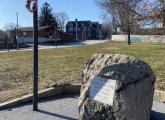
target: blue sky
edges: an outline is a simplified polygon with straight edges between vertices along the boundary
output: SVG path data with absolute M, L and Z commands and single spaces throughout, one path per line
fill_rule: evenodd
M 39 2 L 39 7 L 41 7 L 43 3 L 47 1 L 52 7 L 55 13 L 62 12 L 66 12 L 69 16 L 70 20 L 75 20 L 75 18 L 78 18 L 78 20 L 86 20 L 99 21 L 101 22 L 102 20 L 100 16 L 101 16 L 101 10 L 96 6 L 95 1 L 96 0 L 38 0 Z M 27 0 L 1 0 L 0 7 L 0 29 L 2 29 L 4 25 L 10 23 L 10 22 L 15 23 L 16 23 L 16 12 L 20 13 L 19 14 L 19 24 L 22 26 L 32 26 L 32 14 L 28 12 L 25 8 L 25 1 Z

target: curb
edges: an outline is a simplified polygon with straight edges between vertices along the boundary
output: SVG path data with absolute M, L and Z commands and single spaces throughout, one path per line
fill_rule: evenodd
M 154 101 L 156 101 L 165 103 L 165 91 L 157 90 L 155 90 L 154 97 Z
M 54 87 L 49 88 L 41 91 L 39 91 L 38 95 L 38 99 L 42 99 L 44 98 L 53 96 L 58 95 L 65 93 L 79 93 L 80 91 L 81 84 L 68 84 L 70 85 L 65 85 Z M 26 95 L 20 98 L 15 99 L 8 102 L 2 103 L 0 105 L 0 110 L 1 110 L 11 107 L 16 106 L 23 103 L 31 102 L 33 98 L 33 94 L 28 94 L 30 95 Z
M 53 96 L 58 95 L 65 93 L 80 93 L 81 84 L 70 84 L 66 85 L 63 85 L 55 87 L 53 87 L 40 91 L 39 91 L 38 95 L 38 99 L 41 99 Z M 20 98 L 15 99 L 8 102 L 2 103 L 0 105 L 0 110 L 2 110 L 10 107 L 17 106 L 17 105 L 29 102 L 31 102 L 33 98 L 33 94 L 28 94 L 30 95 L 26 95 Z M 164 104 L 165 100 L 165 91 L 157 90 L 155 90 L 154 97 L 154 101 L 163 102 Z

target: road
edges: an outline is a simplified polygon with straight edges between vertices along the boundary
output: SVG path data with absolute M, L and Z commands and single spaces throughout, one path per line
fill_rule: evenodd
M 110 40 L 85 40 L 87 41 L 77 42 L 73 42 L 67 43 L 69 42 L 61 44 L 56 46 L 55 44 L 47 44 L 49 43 L 45 44 L 47 43 L 43 44 L 39 44 L 38 47 L 40 49 L 48 49 L 59 48 L 72 47 L 76 47 L 86 45 L 96 44 L 108 42 Z M 19 49 L 19 51 L 32 51 L 33 49 L 33 47 L 28 47 L 30 48 L 23 48 Z M 0 50 L 0 52 L 7 52 L 9 51 L 6 49 L 2 49 L 4 50 Z M 17 49 L 11 49 L 13 50 L 9 50 L 10 52 L 14 52 L 18 50 Z M 29 46 L 33 46 L 33 44 L 28 44 Z
M 65 95 L 63 96 L 55 97 L 40 101 L 39 106 L 39 111 L 37 112 L 33 112 L 32 109 L 32 105 L 30 104 L 31 103 L 18 106 L 12 109 L 8 109 L 6 110 L 0 111 L 0 120 L 76 120 L 79 118 L 78 111 L 78 106 L 77 108 L 78 103 L 78 99 L 79 95 Z M 165 104 L 156 102 L 155 101 L 152 110 L 153 110 L 151 114 L 151 120 L 165 120 Z

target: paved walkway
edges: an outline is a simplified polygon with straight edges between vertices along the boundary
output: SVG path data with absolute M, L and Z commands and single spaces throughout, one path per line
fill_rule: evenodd
M 110 40 L 85 40 L 87 41 L 77 42 L 65 43 L 55 46 L 57 45 L 51 44 L 39 44 L 38 47 L 40 49 L 48 49 L 59 48 L 72 47 L 76 47 L 86 45 L 96 44 L 101 43 L 107 42 Z M 31 47 L 27 48 L 20 48 L 19 51 L 28 51 L 32 51 L 34 49 Z M 14 52 L 19 50 L 16 49 L 10 49 L 9 51 L 11 52 Z M 0 52 L 8 52 L 8 51 L 7 49 L 2 49 L 4 50 L 0 50 Z M 33 44 L 28 44 L 29 46 L 33 46 Z
M 32 109 L 32 105 L 30 104 L 25 104 L 20 106 L 14 107 L 16 108 L 0 111 L 0 120 L 76 120 L 79 118 L 77 105 L 78 103 L 78 95 L 66 95 L 62 97 L 50 98 L 46 100 L 42 100 L 39 104 L 39 111 L 37 112 L 33 112 Z M 151 120 L 165 120 L 165 104 L 161 103 L 154 102 L 153 109 L 151 116 Z
M 78 118 L 78 113 L 77 106 L 78 96 L 66 96 L 63 98 L 52 98 L 45 100 L 41 101 L 39 105 L 39 111 L 37 112 L 33 112 L 32 109 L 32 105 L 30 104 L 24 104 L 26 105 L 15 107 L 17 108 L 1 111 L 0 112 L 0 120 L 77 120 Z

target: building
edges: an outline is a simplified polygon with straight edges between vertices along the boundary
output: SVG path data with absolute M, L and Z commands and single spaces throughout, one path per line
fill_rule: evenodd
M 38 37 L 45 38 L 52 38 L 52 37 L 54 33 L 55 32 L 53 27 L 47 26 L 42 26 L 38 27 Z M 33 27 L 22 27 L 24 28 L 20 28 L 19 32 L 19 36 L 24 36 L 26 38 L 33 37 Z
M 75 20 L 77 21 L 69 21 L 66 26 L 66 32 L 70 34 L 71 34 L 72 38 L 72 39 L 76 39 L 76 35 L 77 37 L 77 39 L 80 40 L 87 40 L 87 39 L 89 40 L 96 39 L 94 40 L 98 39 L 102 39 L 103 37 L 101 28 L 101 24 L 99 24 L 99 22 L 83 21 L 79 21 Z M 77 36 L 76 34 L 77 32 Z
M 0 30 L 0 43 L 4 43 L 4 41 L 6 34 L 4 31 Z
M 56 41 L 65 40 L 69 40 L 69 36 L 68 34 L 61 31 L 56 28 L 49 26 L 39 26 L 38 29 L 38 41 L 39 43 L 46 42 Z M 33 27 L 23 27 L 19 29 L 18 32 L 19 43 L 28 43 L 26 42 L 32 43 L 33 41 Z M 17 31 L 15 30 L 10 31 L 8 33 L 8 37 L 12 40 L 10 41 L 14 41 L 14 40 L 16 37 Z

